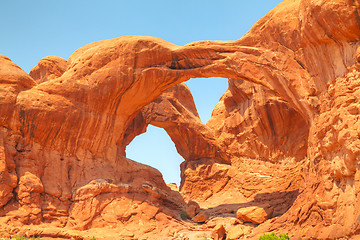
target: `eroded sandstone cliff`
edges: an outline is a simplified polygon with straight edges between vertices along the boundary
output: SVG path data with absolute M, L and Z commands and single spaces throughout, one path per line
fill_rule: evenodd
M 243 37 L 236 41 L 204 41 L 178 46 L 154 37 L 127 36 L 93 43 L 79 49 L 67 60 L 56 57 L 44 58 L 27 74 L 5 56 L 0 56 L 0 207 L 1 231 L 8 235 L 21 234 L 66 238 L 86 238 L 95 234 L 98 239 L 120 238 L 125 239 L 177 239 L 186 237 L 197 231 L 209 231 L 218 224 L 224 224 L 229 239 L 253 238 L 266 231 L 287 231 L 294 239 L 336 239 L 358 235 L 360 228 L 358 221 L 359 155 L 359 64 L 359 42 L 360 32 L 359 1 L 334 0 L 330 1 L 286 0 L 265 16 Z M 181 168 L 181 181 L 180 192 L 166 185 L 157 170 L 126 158 L 125 148 L 135 137 L 144 132 L 149 124 L 164 128 L 174 142 L 178 151 L 184 158 Z M 190 92 L 183 82 L 196 77 L 224 77 L 229 79 L 229 87 L 215 108 L 211 120 L 206 124 L 201 123 Z M 272 218 L 259 225 L 258 220 L 248 225 L 234 218 L 239 208 L 266 214 L 261 219 Z M 191 214 L 192 221 L 206 223 L 198 226 L 181 218 L 183 210 Z

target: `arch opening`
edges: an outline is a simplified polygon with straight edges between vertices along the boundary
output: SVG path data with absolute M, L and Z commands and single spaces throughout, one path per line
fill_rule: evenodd
M 148 125 L 146 132 L 135 137 L 131 143 L 126 147 L 126 154 L 127 158 L 133 159 L 135 161 L 155 168 L 161 172 L 164 180 L 166 184 L 175 183 L 178 187 L 180 184 L 180 165 L 184 160 L 181 155 L 178 154 L 175 145 L 170 138 L 164 129 L 160 128 L 150 125 Z
M 228 79 L 219 77 L 213 77 L 209 78 L 194 78 L 187 81 L 185 83 L 190 90 L 192 95 L 201 121 L 206 124 L 211 117 L 212 116 L 212 112 L 215 106 L 219 101 L 221 97 L 225 92 L 228 88 Z
M 161 105 L 162 101 L 169 101 L 165 92 L 165 95 L 156 100 L 148 106 L 144 108 L 140 114 L 145 118 L 150 119 L 147 123 L 146 132 L 135 137 L 126 148 L 126 156 L 138 162 L 155 168 L 161 172 L 165 183 L 175 183 L 180 187 L 181 179 L 180 164 L 187 159 L 193 156 L 192 142 L 188 139 L 181 140 L 183 134 L 188 138 L 197 138 L 190 135 L 192 130 L 180 124 L 184 120 L 174 120 L 170 112 L 168 116 L 161 119 L 162 114 L 168 112 L 169 106 L 165 104 Z M 175 93 L 174 96 L 180 96 L 178 100 L 180 105 L 192 111 L 192 104 L 187 105 L 193 101 L 195 102 L 196 111 L 198 111 L 200 119 L 205 124 L 210 119 L 213 110 L 215 106 L 219 101 L 221 97 L 226 91 L 228 87 L 228 81 L 224 78 L 215 77 L 211 78 L 203 78 L 191 79 L 186 82 L 188 89 L 182 87 L 171 90 Z M 172 120 L 175 127 L 167 128 Z M 188 119 L 184 121 L 195 121 L 192 119 Z M 152 112 L 148 112 L 150 108 Z

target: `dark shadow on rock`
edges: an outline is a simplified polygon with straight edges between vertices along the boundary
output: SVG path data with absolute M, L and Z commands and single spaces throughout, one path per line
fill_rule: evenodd
M 271 208 L 273 211 L 272 217 L 277 217 L 283 215 L 292 205 L 296 199 L 299 194 L 299 189 L 291 191 L 279 191 L 268 193 L 260 193 L 254 196 L 254 200 L 248 202 L 236 204 L 237 203 L 231 204 L 222 204 L 212 208 L 209 208 L 208 211 L 211 216 L 216 216 L 220 217 L 224 216 L 228 217 L 231 216 L 236 217 L 236 211 L 240 208 L 250 207 L 255 206 Z

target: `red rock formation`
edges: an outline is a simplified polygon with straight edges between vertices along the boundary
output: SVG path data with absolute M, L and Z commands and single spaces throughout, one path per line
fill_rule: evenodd
M 3 232 L 36 234 L 51 237 L 86 238 L 93 234 L 108 239 L 115 236 L 123 238 L 153 237 L 176 238 L 194 228 L 191 223 L 180 220 L 180 211 L 187 208 L 185 201 L 191 199 L 198 202 L 202 212 L 223 221 L 234 216 L 237 209 L 247 207 L 269 205 L 275 217 L 254 229 L 247 227 L 246 233 L 253 237 L 265 231 L 287 231 L 295 238 L 337 239 L 358 234 L 358 169 L 359 151 L 358 102 L 359 56 L 356 51 L 359 45 L 359 2 L 340 0 L 325 1 L 285 0 L 263 18 L 242 38 L 234 42 L 201 41 L 180 47 L 157 38 L 132 36 L 96 42 L 80 48 L 67 60 L 51 57 L 41 60 L 29 76 L 6 57 L 0 56 L 0 206 L 0 220 Z M 125 146 L 137 135 L 145 131 L 147 124 L 159 126 L 167 131 L 185 160 L 181 167 L 182 173 L 181 194 L 168 188 L 157 170 L 126 158 Z M 229 88 L 215 109 L 211 120 L 205 126 L 199 119 L 191 95 L 185 85 L 177 85 L 192 77 L 229 77 Z M 233 236 L 244 236 L 243 226 L 225 228 Z M 111 227 L 105 231 L 94 229 Z
M 225 150 L 225 146 L 215 139 L 213 130 L 201 122 L 192 96 L 188 87 L 184 84 L 179 84 L 166 91 L 159 97 L 141 110 L 130 125 L 125 134 L 126 146 L 136 136 L 146 131 L 146 127 L 150 124 L 165 129 L 174 143 L 180 155 L 186 160 L 191 160 L 209 157 L 216 158 L 220 161 L 229 161 L 229 157 Z
M 251 83 L 243 80 L 229 79 L 229 88 L 215 108 L 212 117 L 207 125 L 215 130 L 217 139 L 222 140 L 231 153 L 239 157 L 246 157 L 275 162 L 285 159 L 293 158 L 298 161 L 303 159 L 306 155 L 309 126 L 307 122 L 299 112 L 290 105 L 275 92 L 256 84 Z
M 49 56 L 44 58 L 39 61 L 37 66 L 36 66 L 32 69 L 31 70 L 29 74 L 38 84 L 53 79 L 60 77 L 66 70 L 68 66 L 67 61 L 64 59 L 59 57 L 53 56 Z
M 12 99 L 4 99 L 5 110 L 2 110 L 4 133 L 2 137 L 2 148 L 3 176 L 5 180 L 1 183 L 2 203 L 5 207 L 1 211 L 3 226 L 13 226 L 19 223 L 28 224 L 50 223 L 54 226 L 83 230 L 101 226 L 112 226 L 116 229 L 126 224 L 127 228 L 137 228 L 138 224 L 145 221 L 147 226 L 132 235 L 140 236 L 148 232 L 169 234 L 156 224 L 173 225 L 175 230 L 184 223 L 178 224 L 179 214 L 185 203 L 180 194 L 167 187 L 158 171 L 125 158 L 123 140 L 125 131 L 131 120 L 141 108 L 159 96 L 161 92 L 180 82 L 196 76 L 208 76 L 196 70 L 209 68 L 225 57 L 221 55 L 221 49 L 215 51 L 210 47 L 187 47 L 181 48 L 156 38 L 138 37 L 123 37 L 116 39 L 95 43 L 80 49 L 73 54 L 68 61 L 69 67 L 61 76 L 36 85 L 32 78 L 18 69 L 2 68 L 1 74 L 5 75 L 1 91 L 8 91 L 8 82 L 12 83 L 12 75 L 16 76 L 13 86 L 20 83 L 26 86 L 16 90 Z M 133 205 L 134 209 L 129 213 L 120 209 L 118 216 L 106 215 L 106 209 L 114 209 L 117 205 L 126 206 Z M 55 62 L 42 69 L 45 73 L 33 77 L 49 76 Z M 142 213 L 155 209 L 147 219 Z M 12 68 L 17 68 L 10 60 L 4 58 Z M 198 53 L 204 56 L 204 61 L 198 60 Z M 234 47 L 229 47 L 228 51 L 234 51 Z M 17 196 L 12 198 L 13 189 Z M 10 70 L 10 78 L 5 74 Z M 142 96 L 135 101 L 134 96 Z M 115 219 L 121 222 L 113 224 Z M 119 54 L 114 55 L 115 48 Z M 131 237 L 127 232 L 124 236 Z M 15 183 L 17 175 L 19 182 Z M 34 202 L 29 201 L 33 196 Z
M 357 165 L 359 159 L 360 143 L 359 138 L 360 134 L 358 121 L 359 107 L 357 103 L 359 100 L 359 80 L 360 74 L 359 69 L 353 65 L 345 76 L 337 78 L 328 85 L 328 90 L 322 94 L 319 99 L 321 103 L 317 117 L 314 120 L 309 136 L 309 149 L 308 154 L 309 160 L 306 170 L 306 189 L 290 210 L 288 215 L 283 216 L 278 223 L 287 222 L 292 222 L 297 227 L 292 231 L 296 232 L 298 237 L 311 236 L 315 236 L 320 239 L 338 239 L 347 236 L 357 235 L 359 230 L 358 220 L 359 210 L 357 193 L 359 188 L 358 178 L 359 172 Z M 302 229 L 297 229 L 302 226 Z
M 31 88 L 37 84 L 21 69 L 13 63 L 12 63 L 10 59 L 4 56 L 0 55 L 0 82 L 1 86 L 0 91 L 0 169 L 1 173 L 0 198 L 0 207 L 4 206 L 13 196 L 13 190 L 17 185 L 18 176 L 15 170 L 16 166 L 13 158 L 16 153 L 16 149 L 14 147 L 17 143 L 18 138 L 15 130 L 13 131 L 11 136 L 9 136 L 11 131 L 19 127 L 19 121 L 12 121 L 12 119 L 16 119 L 19 117 L 19 113 L 15 110 L 17 94 L 22 91 Z

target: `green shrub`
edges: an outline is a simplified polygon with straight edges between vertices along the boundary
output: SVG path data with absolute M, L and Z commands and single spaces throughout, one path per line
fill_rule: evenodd
M 186 212 L 187 211 L 182 210 L 180 213 L 180 216 L 182 220 L 186 220 L 191 218 L 189 216 Z
M 37 237 L 34 236 L 30 237 L 19 236 L 15 236 L 15 237 L 10 238 L 10 240 L 40 240 L 40 237 L 39 236 Z
M 93 237 L 89 239 L 91 240 L 95 240 L 97 239 L 93 236 Z
M 26 240 L 29 239 L 23 236 L 17 236 L 13 238 L 16 240 Z
M 260 236 L 258 240 L 288 240 L 290 239 L 288 235 L 286 234 L 279 234 L 279 236 L 278 236 L 274 233 L 270 233 L 272 234 L 264 234 Z

